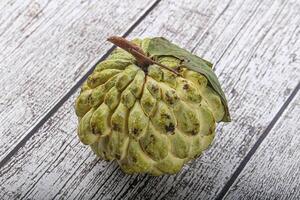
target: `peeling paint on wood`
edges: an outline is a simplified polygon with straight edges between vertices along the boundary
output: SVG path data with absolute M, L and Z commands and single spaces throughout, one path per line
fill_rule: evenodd
M 288 108 L 278 123 L 268 135 L 261 145 L 231 188 L 225 197 L 225 199 L 240 199 L 238 200 L 247 199 L 265 199 L 266 197 L 269 199 L 300 199 L 300 190 L 299 186 L 300 180 L 300 133 L 300 94 L 298 91 L 298 94 Z

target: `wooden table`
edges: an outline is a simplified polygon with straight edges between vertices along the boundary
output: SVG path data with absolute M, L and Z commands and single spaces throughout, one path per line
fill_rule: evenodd
M 0 0 L 0 7 L 0 151 L 0 199 L 177 199 L 300 199 L 300 5 L 300 0 L 143 0 L 98 0 Z M 88 147 L 81 144 L 76 135 L 77 118 L 74 112 L 74 100 L 79 91 L 79 87 L 91 72 L 95 64 L 104 59 L 112 51 L 112 45 L 105 40 L 109 35 L 118 35 L 130 38 L 152 36 L 163 36 L 198 55 L 214 63 L 214 69 L 227 96 L 233 121 L 227 124 L 223 123 L 218 125 L 217 134 L 212 147 L 199 158 L 185 166 L 181 172 L 171 176 L 125 175 L 116 164 L 99 160 L 93 155 Z

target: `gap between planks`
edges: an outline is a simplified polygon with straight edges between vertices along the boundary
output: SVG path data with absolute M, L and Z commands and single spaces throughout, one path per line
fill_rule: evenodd
M 39 129 L 62 105 L 68 100 L 83 83 L 87 78 L 93 71 L 97 64 L 107 58 L 110 53 L 116 48 L 116 46 L 112 46 L 87 72 L 87 73 L 83 75 L 83 76 L 56 104 L 51 108 L 49 110 L 32 128 L 25 133 L 25 135 L 13 148 L 10 152 L 9 151 L 0 162 L 0 168 L 2 168 L 9 160 L 21 147 L 25 145 L 25 144 Z M 149 6 L 145 11 L 127 30 L 122 36 L 123 37 L 127 37 L 144 19 L 160 2 L 162 0 L 157 0 Z
M 300 81 L 297 86 L 294 89 L 288 98 L 284 103 L 280 109 L 276 114 L 269 124 L 265 130 L 255 143 L 253 146 L 246 155 L 240 164 L 236 169 L 233 174 L 228 181 L 224 186 L 218 195 L 217 194 L 216 200 L 220 200 L 224 199 L 224 198 L 231 187 L 235 181 L 239 176 L 249 161 L 255 153 L 256 151 L 273 128 L 289 105 L 293 100 L 299 91 L 300 87 Z

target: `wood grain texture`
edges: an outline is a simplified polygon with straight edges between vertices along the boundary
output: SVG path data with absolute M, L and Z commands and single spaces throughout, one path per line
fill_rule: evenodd
M 136 175 L 130 176 L 123 174 L 115 164 L 97 160 L 88 148 L 79 143 L 76 134 L 77 121 L 73 108 L 73 104 L 76 94 L 70 98 L 1 170 L 0 175 L 1 198 L 12 198 L 51 199 L 86 199 L 90 198 L 99 199 L 197 199 L 214 199 L 246 154 L 283 104 L 299 81 L 299 59 L 300 51 L 299 36 L 300 32 L 299 21 L 299 2 L 291 0 L 287 1 L 276 0 L 256 1 L 251 0 L 243 1 L 223 1 L 219 0 L 205 1 L 174 1 L 162 1 L 137 28 L 129 37 L 143 36 L 162 35 L 216 64 L 215 70 L 227 95 L 233 120 L 230 124 L 220 125 L 214 144 L 202 157 L 184 167 L 182 171 L 176 175 L 171 176 L 153 177 L 145 175 Z
M 105 41 L 107 37 L 113 34 L 120 35 L 124 34 L 135 21 L 144 13 L 155 0 L 137 1 L 120 1 L 116 0 L 94 1 L 71 1 L 59 0 L 55 1 L 45 0 L 34 0 L 30 1 L 15 1 L 1 2 L 0 7 L 0 89 L 1 93 L 0 98 L 0 161 L 21 140 L 62 97 L 113 45 Z
M 245 199 L 264 199 L 268 196 L 268 199 L 300 199 L 300 190 L 299 186 L 300 180 L 300 134 L 300 94 L 298 91 L 298 94 L 275 127 L 268 135 L 247 165 L 239 177 L 229 191 L 225 197 L 225 199 L 236 199 L 240 200 Z

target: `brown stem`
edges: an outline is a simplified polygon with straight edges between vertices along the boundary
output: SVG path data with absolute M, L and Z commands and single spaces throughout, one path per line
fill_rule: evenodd
M 111 42 L 117 46 L 132 54 L 136 59 L 139 67 L 140 66 L 144 71 L 147 71 L 147 67 L 152 64 L 155 64 L 160 66 L 176 74 L 176 75 L 180 76 L 180 74 L 172 69 L 155 61 L 148 57 L 146 55 L 140 47 L 133 43 L 129 41 L 124 38 L 116 36 L 112 36 L 113 37 L 109 37 L 107 40 Z
M 147 59 L 145 59 L 145 54 L 142 49 L 135 44 L 121 37 L 115 36 L 111 36 L 113 37 L 109 37 L 107 40 L 111 42 L 117 46 L 132 54 L 136 59 L 139 66 L 143 68 L 146 68 L 153 63 Z

